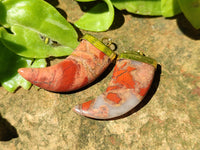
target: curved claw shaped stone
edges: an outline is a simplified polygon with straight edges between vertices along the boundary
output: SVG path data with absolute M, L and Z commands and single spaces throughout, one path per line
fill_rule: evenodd
M 101 94 L 101 95 L 94 99 L 76 106 L 72 109 L 78 114 L 92 118 L 99 119 L 109 119 L 121 116 L 129 111 L 139 104 L 144 97 L 147 93 L 151 85 L 157 65 L 156 61 L 150 58 L 141 55 L 136 53 L 132 54 L 122 54 L 119 59 L 118 59 L 114 68 L 113 75 L 111 80 L 105 92 Z
M 93 81 L 105 70 L 115 57 L 116 55 L 114 52 L 97 39 L 90 35 L 86 34 L 82 39 L 79 45 L 70 56 L 69 56 L 64 60 L 57 64 L 49 67 L 43 68 L 20 68 L 18 71 L 20 75 L 33 84 L 39 87 L 50 91 L 59 92 L 67 92 L 76 90 L 81 88 L 85 86 Z

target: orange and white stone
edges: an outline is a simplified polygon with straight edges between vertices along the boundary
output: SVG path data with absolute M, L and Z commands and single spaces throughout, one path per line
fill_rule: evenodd
M 116 63 L 114 69 L 112 78 L 105 92 L 101 94 L 101 95 L 94 99 L 79 105 L 75 106 L 73 110 L 77 113 L 84 116 L 97 119 L 109 119 L 113 118 L 118 117 L 128 112 L 140 103 L 144 97 L 147 93 L 150 87 L 154 77 L 154 75 L 156 68 L 156 64 L 154 60 L 149 61 L 154 63 L 147 63 L 125 58 L 119 58 Z M 141 56 L 141 60 L 146 58 L 143 56 Z M 139 53 L 138 56 L 140 57 Z

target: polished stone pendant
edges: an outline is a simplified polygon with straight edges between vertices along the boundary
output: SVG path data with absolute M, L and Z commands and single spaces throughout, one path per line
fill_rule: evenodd
M 33 84 L 39 87 L 49 91 L 58 92 L 70 92 L 84 87 L 95 80 L 98 76 L 99 77 L 115 58 L 116 54 L 108 47 L 105 44 L 94 37 L 88 34 L 84 35 L 81 41 L 77 48 L 73 51 L 71 55 L 64 60 L 57 64 L 49 67 L 43 68 L 20 68 L 18 71 L 20 75 Z
M 75 106 L 73 110 L 77 113 L 84 116 L 97 119 L 109 119 L 113 118 L 118 117 L 128 112 L 138 105 L 143 99 L 147 93 L 150 87 L 153 80 L 155 71 L 157 66 L 157 62 L 152 58 L 146 57 L 141 54 L 137 52 L 131 53 L 123 53 L 119 55 L 118 59 L 114 68 L 113 74 L 106 91 L 94 99 L 79 105 Z

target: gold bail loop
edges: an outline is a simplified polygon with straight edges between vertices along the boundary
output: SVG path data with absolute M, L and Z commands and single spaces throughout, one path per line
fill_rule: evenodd
M 115 43 L 113 43 L 111 38 L 104 37 L 103 39 L 102 37 L 102 41 L 101 39 L 102 43 L 103 43 L 112 50 L 114 51 L 118 48 L 117 47 Z

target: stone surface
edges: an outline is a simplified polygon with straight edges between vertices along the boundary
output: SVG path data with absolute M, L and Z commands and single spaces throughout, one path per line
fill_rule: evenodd
M 53 93 L 43 90 L 37 90 L 34 86 L 28 91 L 20 89 L 14 93 L 9 93 L 0 86 L 0 141 L 0 149 L 4 150 L 33 149 L 47 150 L 64 149 L 74 150 L 83 149 L 97 150 L 108 149 L 155 149 L 159 150 L 168 149 L 200 149 L 200 70 L 199 72 L 200 64 L 200 41 L 200 32 L 193 29 L 183 16 L 182 14 L 170 19 L 166 19 L 162 17 L 145 17 L 137 16 L 124 12 L 123 15 L 118 12 L 116 17 L 115 24 L 112 29 L 106 32 L 96 33 L 90 33 L 100 39 L 104 37 L 111 37 L 118 47 L 117 52 L 125 51 L 135 51 L 140 50 L 146 54 L 156 59 L 160 65 L 157 72 L 157 78 L 152 91 L 153 97 L 144 103 L 136 110 L 124 117 L 116 120 L 102 121 L 94 120 L 77 115 L 71 109 L 78 104 L 95 97 L 104 91 L 112 75 L 112 71 L 93 85 L 79 92 L 68 94 L 61 94 Z M 72 23 L 78 19 L 83 13 L 76 1 L 68 0 L 60 0 L 58 7 L 67 12 L 67 19 Z M 87 32 L 81 31 L 82 35 Z M 58 4 L 58 1 L 52 4 Z

